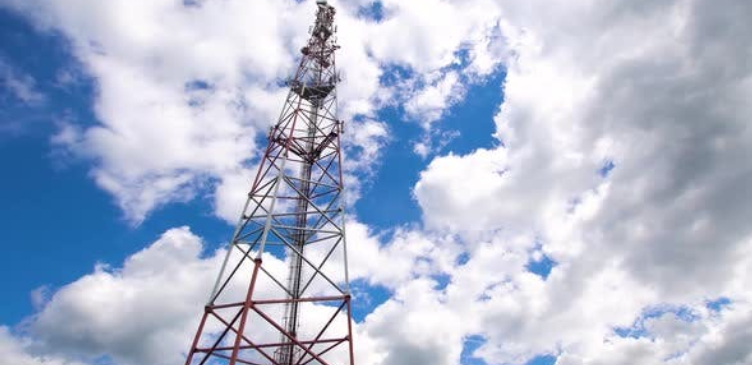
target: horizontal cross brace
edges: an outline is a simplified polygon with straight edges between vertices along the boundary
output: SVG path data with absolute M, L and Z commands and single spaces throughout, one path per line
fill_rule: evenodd
M 349 340 L 345 337 L 341 338 L 323 339 L 317 340 L 297 341 L 302 345 L 318 344 L 339 342 L 339 343 Z M 239 346 L 239 349 L 244 350 L 248 349 L 265 348 L 274 347 L 289 346 L 291 343 L 268 343 L 270 344 L 265 344 L 245 345 Z M 197 348 L 196 351 L 205 353 L 212 351 L 228 351 L 233 349 L 233 346 L 227 346 L 225 347 L 218 347 L 212 350 L 211 348 Z
M 277 299 L 255 300 L 251 300 L 251 305 L 277 304 L 299 302 L 297 303 L 306 302 L 325 302 L 344 301 L 349 300 L 349 296 L 345 295 L 340 295 L 338 296 L 331 296 L 313 297 L 297 298 Z M 210 310 L 230 308 L 243 306 L 246 302 L 237 302 L 231 303 L 209 306 Z

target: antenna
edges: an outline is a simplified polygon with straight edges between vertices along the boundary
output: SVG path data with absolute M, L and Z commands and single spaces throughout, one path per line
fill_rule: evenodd
M 301 50 L 302 57 L 293 77 L 287 82 L 289 92 L 278 121 L 269 131 L 267 149 L 262 157 L 239 219 L 186 360 L 186 365 L 254 364 L 259 365 L 354 365 L 351 308 L 345 227 L 341 146 L 343 123 L 337 116 L 336 87 L 340 78 L 336 69 L 335 52 L 339 47 L 333 34 L 335 9 L 324 0 L 317 0 L 318 9 L 308 42 Z M 286 272 L 273 260 L 285 260 Z

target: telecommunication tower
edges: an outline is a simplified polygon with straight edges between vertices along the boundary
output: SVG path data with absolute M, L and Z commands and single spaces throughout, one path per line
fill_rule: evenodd
M 339 81 L 335 63 L 336 42 L 334 21 L 335 9 L 324 0 L 318 0 L 316 18 L 307 43 L 301 50 L 302 56 L 294 76 L 288 81 L 289 91 L 278 121 L 269 131 L 268 142 L 220 271 L 187 356 L 186 365 L 202 364 L 301 365 L 354 365 L 351 310 L 343 206 L 343 179 L 340 137 L 343 131 L 343 121 L 337 119 L 336 85 Z

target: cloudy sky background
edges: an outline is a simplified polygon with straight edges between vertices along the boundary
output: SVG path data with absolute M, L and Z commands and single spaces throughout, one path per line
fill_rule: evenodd
M 744 0 L 396 1 L 335 1 L 339 30 L 340 114 L 346 121 L 349 214 L 348 233 L 356 302 L 356 361 L 360 365 L 401 364 L 657 364 L 752 365 L 752 148 L 752 3 Z M 291 73 L 316 9 L 312 1 L 262 0 L 0 0 L 0 157 L 5 173 L 0 181 L 3 302 L 0 312 L 0 348 L 8 364 L 36 365 L 109 364 L 173 364 L 182 362 L 244 197 L 268 127 L 275 121 L 285 93 L 282 81 Z

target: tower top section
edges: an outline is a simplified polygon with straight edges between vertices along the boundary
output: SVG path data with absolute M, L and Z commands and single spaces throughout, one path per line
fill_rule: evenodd
M 315 38 L 325 41 L 334 33 L 334 16 L 336 12 L 335 8 L 328 4 L 326 0 L 317 0 L 318 12 L 312 34 Z

